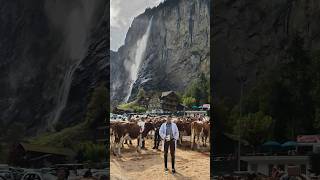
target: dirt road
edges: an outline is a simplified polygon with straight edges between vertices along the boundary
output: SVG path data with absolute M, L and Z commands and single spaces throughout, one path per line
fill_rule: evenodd
M 134 147 L 128 147 L 126 144 L 124 150 L 122 150 L 122 157 L 116 157 L 111 154 L 110 161 L 110 166 L 111 180 L 178 180 L 205 180 L 210 179 L 210 156 L 209 152 L 198 152 L 189 150 L 185 148 L 178 148 L 176 151 L 176 169 L 177 173 L 174 175 L 172 175 L 171 170 L 171 159 L 169 154 L 168 161 L 169 174 L 165 175 L 164 171 L 163 158 L 163 152 L 151 149 L 153 145 L 151 140 L 147 140 L 146 143 L 147 150 L 143 150 L 140 154 L 136 152 Z M 133 144 L 135 147 L 136 143 L 134 140 Z

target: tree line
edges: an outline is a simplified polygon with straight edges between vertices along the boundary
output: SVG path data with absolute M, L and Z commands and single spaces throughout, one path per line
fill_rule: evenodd
M 296 140 L 297 135 L 312 134 L 317 134 L 320 129 L 320 50 L 310 50 L 306 48 L 303 38 L 297 33 L 290 41 L 287 51 L 287 58 L 283 61 L 274 69 L 261 76 L 245 94 L 242 99 L 241 110 L 242 112 L 240 117 L 240 102 L 233 104 L 227 97 L 222 99 L 215 104 L 215 112 L 214 116 L 219 126 L 226 132 L 236 134 L 241 133 L 242 137 L 246 139 L 253 146 L 261 145 L 265 140 L 275 140 L 281 142 L 289 140 Z

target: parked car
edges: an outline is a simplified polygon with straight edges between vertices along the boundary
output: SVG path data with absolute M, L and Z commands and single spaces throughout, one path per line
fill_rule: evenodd
M 24 174 L 24 170 L 20 168 L 18 168 L 10 167 L 9 169 L 10 173 L 11 171 L 13 175 L 15 180 L 20 180 L 23 174 Z
M 0 176 L 4 177 L 5 179 L 6 180 L 15 180 L 13 174 L 13 173 L 8 170 L 0 170 Z
M 108 174 L 106 170 L 98 170 L 93 172 L 93 177 L 97 178 L 99 180 L 107 180 L 108 178 Z
M 9 165 L 5 164 L 0 164 L 0 170 L 8 170 L 9 169 Z
M 45 174 L 37 172 L 27 172 L 22 176 L 21 180 L 56 180 L 57 178 L 57 177 L 51 174 Z

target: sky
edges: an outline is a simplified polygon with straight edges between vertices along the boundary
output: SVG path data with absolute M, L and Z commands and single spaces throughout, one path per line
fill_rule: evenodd
M 146 8 L 151 7 L 157 6 L 159 3 L 163 1 L 164 0 L 111 0 L 110 3 L 110 49 L 114 51 L 117 51 L 120 46 L 124 44 L 125 37 L 128 30 L 134 18 L 135 17 L 144 12 Z

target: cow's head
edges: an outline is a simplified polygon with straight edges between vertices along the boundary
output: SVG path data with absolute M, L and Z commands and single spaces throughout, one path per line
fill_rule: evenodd
M 147 135 L 149 131 L 154 129 L 155 127 L 153 123 L 151 122 L 146 122 L 144 126 L 144 132 L 143 130 L 142 135 L 143 137 L 147 136 Z

